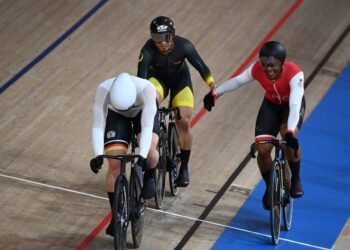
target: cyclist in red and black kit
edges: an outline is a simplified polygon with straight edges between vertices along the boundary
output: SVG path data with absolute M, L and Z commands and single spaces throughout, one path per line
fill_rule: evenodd
M 299 66 L 289 61 L 285 61 L 286 55 L 286 51 L 284 45 L 276 41 L 269 41 L 262 46 L 259 55 L 259 60 L 254 63 L 246 70 L 241 74 L 227 81 L 214 90 L 208 93 L 204 98 L 204 106 L 209 112 L 215 104 L 216 97 L 224 93 L 236 90 L 241 86 L 254 80 L 256 80 L 266 91 L 257 117 L 255 131 L 255 141 L 273 139 L 280 133 L 282 137 L 287 143 L 287 156 L 292 175 L 291 182 L 291 197 L 298 198 L 302 197 L 304 193 L 303 186 L 300 179 L 300 163 L 301 149 L 296 135 L 302 126 L 305 110 L 304 87 L 304 75 Z M 273 146 L 269 144 L 257 144 L 257 152 L 258 150 L 257 162 L 262 176 L 266 185 L 266 189 L 262 200 L 264 209 L 268 209 L 268 195 L 267 190 L 272 162 L 271 153 Z
M 189 183 L 188 163 L 190 157 L 192 142 L 192 135 L 190 127 L 190 122 L 194 106 L 194 98 L 190 72 L 186 60 L 197 69 L 203 79 L 212 90 L 214 87 L 214 80 L 209 69 L 197 52 L 192 43 L 188 40 L 175 34 L 175 27 L 173 22 L 169 17 L 159 16 L 152 21 L 150 25 L 151 39 L 148 40 L 141 50 L 139 59 L 137 76 L 143 78 L 150 80 L 155 86 L 157 90 L 157 99 L 160 104 L 170 93 L 170 102 L 173 107 L 179 107 L 182 118 L 176 121 L 179 128 L 179 142 L 181 150 L 181 163 L 180 172 L 176 182 L 179 187 L 186 187 Z

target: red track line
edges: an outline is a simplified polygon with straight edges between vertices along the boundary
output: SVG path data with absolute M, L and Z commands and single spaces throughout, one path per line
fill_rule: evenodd
M 271 39 L 271 38 L 281 27 L 293 13 L 300 5 L 304 0 L 297 0 L 285 14 L 272 29 L 259 44 L 251 53 L 248 57 L 240 66 L 230 77 L 231 78 L 237 75 L 243 71 L 243 69 L 247 67 L 250 62 L 255 58 L 259 51 L 261 46 L 266 42 Z M 85 239 L 76 249 L 81 250 L 85 249 L 89 244 L 97 235 L 107 224 L 111 218 L 111 213 L 109 213 L 102 221 Z M 207 111 L 205 108 L 202 108 L 195 116 L 191 121 L 190 126 L 192 129 L 195 125 L 203 116 Z
M 110 211 L 104 218 L 98 226 L 87 236 L 84 240 L 76 249 L 77 250 L 84 250 L 97 235 L 107 224 L 111 219 L 112 217 L 112 215 Z

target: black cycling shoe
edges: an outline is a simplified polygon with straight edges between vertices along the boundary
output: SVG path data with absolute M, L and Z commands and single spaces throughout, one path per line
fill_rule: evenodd
M 141 193 L 144 199 L 149 199 L 155 196 L 156 192 L 156 185 L 154 175 L 154 171 L 150 170 L 152 171 L 146 171 L 144 177 L 144 185 L 143 185 Z
M 180 187 L 187 187 L 189 184 L 189 175 L 188 168 L 180 168 L 180 172 L 178 177 L 176 181 L 177 181 L 177 186 Z
M 290 192 L 291 197 L 294 198 L 301 198 L 304 194 L 303 186 L 301 182 L 300 178 L 295 179 L 297 180 L 292 180 L 292 186 Z
M 268 191 L 266 187 L 262 200 L 263 208 L 266 210 L 270 210 L 268 195 Z
M 113 220 L 112 220 L 106 229 L 106 234 L 111 236 L 114 237 L 114 225 Z

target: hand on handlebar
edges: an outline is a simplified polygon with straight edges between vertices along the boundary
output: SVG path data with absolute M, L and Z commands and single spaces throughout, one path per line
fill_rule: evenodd
M 285 138 L 285 140 L 288 146 L 294 150 L 294 156 L 297 157 L 297 154 L 299 147 L 298 139 L 291 133 L 286 133 Z
M 148 164 L 147 159 L 141 156 L 140 156 L 137 161 L 137 163 L 144 171 L 148 170 Z
M 103 158 L 99 157 L 94 157 L 96 158 L 91 159 L 90 163 L 90 167 L 92 171 L 96 174 L 98 173 L 101 168 L 101 167 L 103 163 Z

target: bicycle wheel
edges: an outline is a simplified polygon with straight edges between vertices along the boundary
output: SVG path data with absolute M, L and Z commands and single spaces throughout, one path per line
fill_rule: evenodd
M 114 222 L 114 243 L 115 249 L 126 249 L 127 230 L 128 224 L 128 186 L 126 177 L 123 174 L 117 177 L 115 184 L 115 190 L 113 200 L 113 209 L 112 214 Z
M 178 192 L 178 189 L 176 181 L 180 169 L 181 159 L 181 153 L 178 141 L 178 129 L 175 123 L 169 123 L 168 133 L 169 153 L 170 158 L 176 165 L 176 167 L 171 169 L 169 172 L 169 179 L 171 194 L 174 196 L 176 196 Z
M 283 167 L 284 178 L 283 187 L 283 196 L 282 211 L 283 215 L 284 229 L 288 231 L 290 230 L 292 222 L 293 208 L 293 200 L 291 196 L 290 197 L 291 181 L 291 173 L 290 168 L 288 164 L 285 164 Z
M 156 170 L 156 193 L 155 200 L 156 206 L 159 210 L 162 207 L 164 199 L 165 189 L 166 167 L 167 161 L 167 144 L 166 146 L 167 140 L 167 136 L 164 130 L 161 130 L 159 136 L 158 148 L 159 156 L 159 161 Z
M 141 195 L 141 181 L 139 175 L 142 179 L 142 169 L 135 169 L 140 167 L 137 166 L 136 165 L 133 169 L 133 173 L 131 173 L 130 180 L 130 211 L 131 229 L 134 248 L 138 248 L 140 245 L 142 240 L 143 230 L 144 213 L 145 205 L 144 201 Z M 137 173 L 140 172 L 140 174 Z
M 284 196 L 284 201 L 282 206 L 283 218 L 284 226 L 285 230 L 289 231 L 291 227 L 292 222 L 293 210 L 293 200 L 290 196 L 290 195 L 286 193 Z
M 270 176 L 269 187 L 269 195 L 270 217 L 270 227 L 271 231 L 272 241 L 273 244 L 277 244 L 279 239 L 280 234 L 281 220 L 281 177 L 279 169 L 280 168 L 279 164 L 281 164 L 277 161 L 273 161 L 273 165 Z

